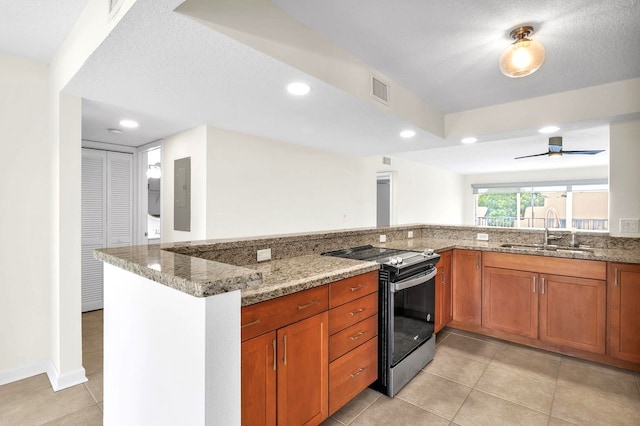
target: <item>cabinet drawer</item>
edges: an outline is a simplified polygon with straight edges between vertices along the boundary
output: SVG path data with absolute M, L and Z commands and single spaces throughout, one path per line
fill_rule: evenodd
M 241 340 L 244 341 L 262 334 L 301 320 L 328 310 L 328 286 L 324 285 L 318 287 L 267 301 L 248 306 L 242 308 L 241 313 Z
M 373 271 L 371 272 L 359 275 L 335 282 L 330 284 L 330 301 L 329 303 L 331 309 L 371 293 L 378 291 L 378 271 Z
M 378 343 L 378 338 L 376 337 L 371 339 L 362 345 L 331 363 L 329 367 L 329 416 L 334 413 L 377 379 L 378 363 L 377 357 Z
M 377 313 L 378 305 L 378 293 L 376 292 L 369 295 L 340 306 L 329 311 L 329 333 L 330 335 L 342 330 Z
M 349 327 L 331 336 L 329 342 L 329 360 L 333 361 L 353 349 L 372 338 L 378 334 L 378 315 L 374 315 Z

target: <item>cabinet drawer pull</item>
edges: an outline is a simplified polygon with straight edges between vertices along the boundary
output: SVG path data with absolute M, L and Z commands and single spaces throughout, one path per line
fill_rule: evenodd
M 614 268 L 614 286 L 618 286 L 618 268 Z
M 257 319 L 253 321 L 242 325 L 241 328 L 243 328 L 254 325 L 259 324 L 261 320 L 259 319 Z
M 361 284 L 355 287 L 351 287 L 350 289 L 352 292 L 357 291 L 361 289 L 366 286 L 363 284 Z
M 273 354 L 273 371 L 276 371 L 277 365 L 277 358 L 276 343 L 276 339 L 274 338 L 272 342 Z
M 361 331 L 360 332 L 350 337 L 351 342 L 352 341 L 356 340 L 361 337 L 361 336 L 365 334 L 365 332 Z
M 476 254 L 476 269 L 480 269 L 480 255 L 478 254 Z
M 359 309 L 358 309 L 349 313 L 351 314 L 349 315 L 354 316 L 365 311 L 365 308 L 361 308 Z
M 545 278 L 543 277 L 541 277 L 541 294 L 545 294 Z
M 355 372 L 350 374 L 350 377 L 353 378 L 354 378 L 365 371 L 366 368 L 360 368 Z
M 442 268 L 442 279 L 441 281 L 442 285 L 445 285 L 445 270 L 446 269 Z
M 287 363 L 287 338 L 286 334 L 283 338 L 284 346 L 284 352 L 283 363 L 286 367 Z
M 533 293 L 536 293 L 536 278 L 535 274 L 532 278 L 533 282 Z
M 309 303 L 305 305 L 298 305 L 297 308 L 298 310 L 302 310 L 314 305 L 316 305 L 318 302 L 318 300 L 314 300 Z

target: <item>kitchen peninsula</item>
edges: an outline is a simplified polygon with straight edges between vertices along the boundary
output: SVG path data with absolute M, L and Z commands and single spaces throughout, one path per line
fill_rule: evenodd
M 163 424 L 179 423 L 200 424 L 240 424 L 240 370 L 241 308 L 377 270 L 376 263 L 320 256 L 321 252 L 368 244 L 397 248 L 419 250 L 430 248 L 440 252 L 456 249 L 592 261 L 640 264 L 640 245 L 637 240 L 613 238 L 605 234 L 589 233 L 579 234 L 580 243 L 592 246 L 588 252 L 529 250 L 501 246 L 505 243 L 531 244 L 540 242 L 542 231 L 488 229 L 490 242 L 474 240 L 478 228 L 419 225 L 406 225 L 387 228 L 374 228 L 246 239 L 113 248 L 96 251 L 96 257 L 105 262 L 104 361 L 105 423 L 116 424 L 125 422 Z M 256 263 L 256 250 L 271 249 L 271 261 Z M 379 243 L 382 233 L 386 236 L 386 243 Z M 413 238 L 408 238 L 408 231 L 413 232 Z

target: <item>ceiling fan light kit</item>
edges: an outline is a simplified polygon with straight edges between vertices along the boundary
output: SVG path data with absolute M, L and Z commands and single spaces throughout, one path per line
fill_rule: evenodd
M 531 74 L 537 70 L 543 64 L 545 57 L 545 50 L 541 43 L 528 37 L 532 34 L 534 30 L 532 26 L 522 26 L 511 30 L 510 37 L 515 40 L 502 54 L 499 61 L 500 69 L 504 75 L 513 78 L 523 77 Z
M 562 148 L 562 137 L 558 136 L 549 138 L 548 148 L 548 152 L 538 154 L 516 157 L 515 159 L 531 158 L 532 157 L 547 156 L 553 158 L 557 158 L 561 157 L 565 154 L 570 155 L 594 155 L 605 151 L 603 150 L 578 150 L 564 151 Z

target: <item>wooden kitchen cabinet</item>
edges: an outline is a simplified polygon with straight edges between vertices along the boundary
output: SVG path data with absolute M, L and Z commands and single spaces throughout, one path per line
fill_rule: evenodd
M 277 333 L 277 349 L 278 357 L 277 380 L 277 419 L 279 425 L 289 425 L 318 424 L 328 417 L 328 313 L 325 312 L 281 329 Z
M 241 383 L 241 408 L 243 425 L 288 424 L 318 424 L 328 417 L 328 285 L 315 288 L 242 308 Z
M 617 359 L 640 363 L 640 264 L 610 263 L 608 269 L 608 281 L 607 285 L 608 291 L 608 338 L 607 349 L 608 355 Z
M 488 328 L 505 332 L 533 338 L 538 338 L 538 297 L 539 287 L 537 273 L 499 268 L 485 267 L 483 273 L 482 310 L 482 326 Z
M 269 425 L 276 425 L 276 382 L 277 378 L 276 351 L 276 332 L 273 331 L 241 343 L 241 388 L 242 392 L 241 405 L 241 417 L 242 425 Z
M 434 332 L 437 333 L 453 319 L 452 310 L 452 284 L 451 280 L 452 274 L 452 251 L 447 251 L 440 254 L 440 259 L 436 266 L 438 270 L 435 282 L 435 317 Z
M 484 271 L 482 305 L 482 326 L 490 329 L 540 340 L 560 347 L 577 349 L 597 354 L 605 354 L 606 306 L 606 266 L 604 262 L 489 252 L 484 254 Z
M 540 274 L 540 339 L 563 346 L 600 354 L 605 354 L 606 306 L 606 281 L 544 274 Z
M 378 379 L 378 272 L 374 271 L 370 273 L 332 283 L 329 290 L 329 331 L 330 335 L 329 394 L 329 415 L 333 414 Z
M 457 250 L 453 250 L 452 269 L 453 320 L 466 325 L 481 326 L 481 306 L 482 278 L 481 269 L 482 255 L 480 251 L 472 250 Z

